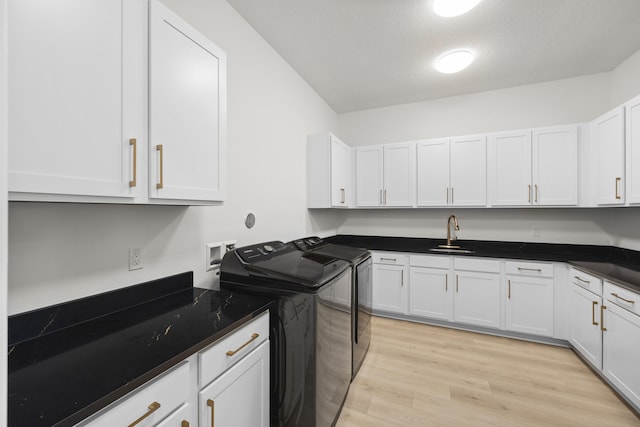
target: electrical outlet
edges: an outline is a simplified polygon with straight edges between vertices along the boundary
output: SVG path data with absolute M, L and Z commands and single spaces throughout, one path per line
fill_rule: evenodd
M 143 267 L 143 259 L 142 248 L 136 247 L 132 247 L 134 248 L 129 248 L 129 269 L 130 271 L 144 268 Z

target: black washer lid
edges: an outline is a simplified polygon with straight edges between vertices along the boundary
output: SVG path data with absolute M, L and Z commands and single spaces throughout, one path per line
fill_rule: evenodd
M 312 251 L 314 253 L 332 256 L 339 259 L 348 261 L 352 263 L 357 263 L 369 257 L 371 253 L 365 249 L 328 243 Z

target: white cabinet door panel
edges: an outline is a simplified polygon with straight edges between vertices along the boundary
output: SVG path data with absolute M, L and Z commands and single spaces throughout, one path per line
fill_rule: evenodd
M 393 265 L 373 264 L 373 309 L 402 314 L 407 314 L 407 292 L 405 288 L 405 266 Z
M 602 298 L 577 285 L 571 284 L 570 307 L 570 323 L 571 327 L 570 338 L 570 342 L 577 351 L 598 370 L 602 370 L 602 344 L 601 319 L 601 314 Z
M 626 147 L 627 197 L 627 202 L 631 204 L 636 204 L 640 203 L 640 96 L 633 99 L 625 104 L 626 139 L 625 143 Z
M 603 334 L 603 374 L 638 407 L 640 407 L 640 370 L 636 364 L 640 359 L 640 316 L 632 313 L 611 303 L 607 303 L 603 321 L 606 329 Z
M 451 147 L 450 151 L 451 167 L 450 183 L 451 189 L 451 204 L 455 206 L 485 206 L 487 203 L 487 178 L 486 163 L 487 149 L 485 136 L 473 136 L 462 138 L 455 138 L 451 140 Z
M 450 169 L 449 166 L 449 139 L 441 139 L 437 140 L 421 141 L 417 143 L 417 206 L 445 206 L 450 203 L 449 184 Z
M 490 180 L 492 187 L 492 205 L 501 206 L 516 206 L 529 205 L 531 201 L 531 133 L 527 131 L 494 134 L 490 136 L 490 157 L 489 161 L 490 175 Z
M 624 107 L 619 107 L 592 121 L 592 136 L 594 140 L 598 169 L 597 202 L 601 205 L 615 205 L 624 203 L 624 190 L 625 182 L 624 178 L 625 158 L 624 123 Z
M 357 187 L 356 192 L 357 206 L 367 207 L 370 206 L 382 206 L 383 172 L 383 152 L 382 147 L 376 147 L 358 148 L 356 151 L 356 163 Z
M 538 205 L 550 205 L 554 206 L 569 205 L 577 205 L 578 151 L 577 126 L 568 126 L 533 131 L 532 155 L 533 161 L 532 181 L 534 185 L 533 196 L 533 204 Z
M 384 165 L 383 169 L 384 189 L 383 201 L 385 206 L 396 207 L 409 207 L 414 205 L 415 201 L 415 144 L 410 143 L 408 144 L 390 144 L 384 146 Z
M 154 198 L 213 201 L 225 200 L 225 176 L 226 102 L 226 54 L 158 1 L 152 1 L 150 16 L 150 118 L 150 196 Z
M 552 337 L 554 332 L 553 328 L 554 324 L 554 306 L 553 279 L 521 276 L 507 276 L 506 324 L 506 329 L 519 332 Z
M 462 322 L 487 327 L 496 328 L 500 328 L 500 277 L 498 274 L 456 271 L 454 318 L 455 322 Z
M 349 182 L 350 162 L 350 150 L 348 146 L 333 136 L 331 136 L 330 152 L 331 162 L 331 205 L 337 207 L 348 207 L 351 195 Z
M 146 19 L 146 7 L 138 1 L 97 0 L 93 1 L 71 0 L 61 4 L 40 0 L 21 0 L 8 3 L 9 34 L 8 77 L 9 163 L 9 191 L 14 192 L 73 195 L 131 197 L 138 195 L 138 187 L 129 187 L 129 181 L 133 179 L 133 147 L 129 145 L 129 138 L 137 138 L 140 144 L 145 144 L 146 128 L 144 121 L 133 113 L 144 108 L 144 98 L 128 90 L 144 70 L 145 45 L 135 38 Z
M 411 267 L 409 284 L 410 288 L 409 297 L 410 304 L 409 309 L 409 313 L 416 316 L 450 321 L 452 302 L 449 297 L 450 293 L 450 287 L 448 270 L 444 270 L 416 267 Z

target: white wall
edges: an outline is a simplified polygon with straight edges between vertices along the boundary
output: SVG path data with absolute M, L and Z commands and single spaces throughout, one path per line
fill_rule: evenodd
M 459 96 L 348 113 L 340 115 L 338 136 L 350 145 L 356 146 L 437 137 L 451 136 L 589 121 L 608 109 L 610 104 L 610 72 L 569 79 L 483 92 Z
M 165 0 L 166 4 L 228 53 L 228 200 L 223 206 L 195 207 L 9 203 L 9 313 L 12 314 L 184 271 L 194 270 L 196 286 L 213 286 L 216 277 L 205 271 L 205 243 L 238 238 L 239 245 L 277 239 L 288 240 L 308 234 L 334 234 L 337 223 L 332 212 L 320 212 L 309 216 L 306 207 L 306 180 L 305 144 L 307 133 L 336 128 L 337 115 L 245 21 L 223 0 Z M 128 247 L 136 245 L 143 246 L 144 269 L 128 272 Z M 244 228 L 244 217 L 249 210 L 257 216 L 256 226 L 250 230 Z
M 7 348 L 7 163 L 7 125 L 6 104 L 7 100 L 6 35 L 7 28 L 6 24 L 7 8 L 6 0 L 0 0 L 0 345 L 2 349 Z M 6 425 L 7 415 L 7 374 L 7 354 L 3 351 L 0 357 L 0 399 L 0 425 Z
M 639 50 L 612 71 L 612 86 L 611 107 L 618 105 L 639 94 L 640 94 L 640 50 Z

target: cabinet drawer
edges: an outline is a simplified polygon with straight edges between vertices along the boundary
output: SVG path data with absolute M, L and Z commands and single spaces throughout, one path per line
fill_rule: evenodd
M 192 387 L 190 383 L 188 362 L 183 362 L 181 365 L 158 377 L 117 401 L 98 417 L 86 423 L 81 425 L 85 427 L 105 427 L 129 425 L 147 414 L 140 426 L 150 426 L 156 424 L 189 399 L 189 391 Z
M 383 253 L 377 252 L 372 254 L 373 263 L 380 264 L 402 265 L 406 265 L 408 260 L 408 256 L 403 254 L 395 253 Z
M 539 277 L 553 277 L 553 264 L 548 263 L 544 263 L 520 261 L 506 261 L 506 274 L 515 275 L 523 275 Z
M 243 326 L 209 347 L 198 354 L 200 387 L 203 387 L 256 348 L 269 337 L 269 318 L 268 311 L 254 320 Z
M 576 269 L 572 267 L 569 272 L 569 281 L 574 284 L 590 291 L 594 293 L 599 296 L 603 295 L 602 294 L 602 280 L 597 277 L 581 271 Z
M 414 255 L 409 256 L 409 262 L 410 266 L 423 267 L 443 269 L 449 269 L 450 264 L 450 260 L 448 256 L 432 256 Z
M 603 297 L 609 301 L 633 313 L 640 315 L 640 294 L 606 281 L 604 283 Z
M 454 258 L 454 262 L 455 270 L 475 271 L 479 272 L 500 273 L 500 261 L 496 260 L 473 258 Z

